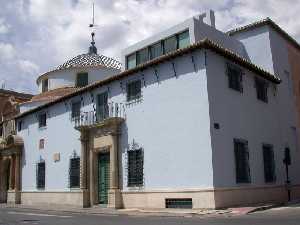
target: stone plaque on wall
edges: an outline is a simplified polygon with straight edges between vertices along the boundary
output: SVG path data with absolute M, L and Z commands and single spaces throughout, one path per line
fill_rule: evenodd
M 54 153 L 53 158 L 54 162 L 59 162 L 60 160 L 60 153 Z

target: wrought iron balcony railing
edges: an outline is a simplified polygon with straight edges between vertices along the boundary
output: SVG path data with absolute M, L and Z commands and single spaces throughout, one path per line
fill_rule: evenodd
M 109 103 L 107 104 L 102 106 L 98 106 L 96 110 L 95 111 L 85 112 L 81 112 L 77 117 L 76 115 L 74 119 L 75 123 L 75 128 L 77 128 L 85 126 L 92 126 L 100 123 L 105 122 L 105 120 L 112 118 L 125 118 L 125 108 L 124 104 L 120 103 Z

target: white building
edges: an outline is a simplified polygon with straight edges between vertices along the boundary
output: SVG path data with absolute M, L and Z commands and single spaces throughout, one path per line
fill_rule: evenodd
M 299 157 L 298 138 L 299 120 L 298 101 L 299 95 L 296 55 L 300 58 L 299 45 L 269 19 L 226 33 L 216 30 L 213 11 L 186 21 L 136 44 L 124 50 L 122 60 L 126 68 L 121 72 L 119 63 L 112 59 L 97 55 L 93 42 L 89 54 L 79 56 L 55 70 L 40 76 L 37 81 L 43 96 L 61 89 L 70 88 L 71 92 L 50 95 L 51 99 L 43 98 L 37 103 L 22 104 L 22 112 L 16 119 L 18 129 L 17 135 L 11 137 L 11 150 L 2 155 L 2 165 L 11 167 L 8 201 L 26 204 L 66 204 L 86 207 L 101 204 L 117 208 L 153 208 L 176 207 L 211 208 L 266 202 L 282 202 L 287 200 L 285 165 L 283 161 L 285 150 L 290 152 L 292 162 L 289 167 L 291 184 L 289 188 L 293 199 L 300 197 Z

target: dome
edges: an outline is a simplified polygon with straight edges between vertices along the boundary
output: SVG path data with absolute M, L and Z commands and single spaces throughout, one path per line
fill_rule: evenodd
M 57 70 L 67 69 L 68 68 L 85 67 L 104 66 L 104 67 L 116 69 L 120 70 L 122 64 L 116 60 L 102 55 L 100 55 L 93 53 L 89 53 L 85 54 L 82 54 L 75 57 L 61 65 L 57 67 Z

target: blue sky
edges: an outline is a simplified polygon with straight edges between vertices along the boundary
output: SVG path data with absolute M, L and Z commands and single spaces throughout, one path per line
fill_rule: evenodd
M 87 52 L 90 40 L 90 31 L 88 25 L 91 21 L 91 10 L 92 0 L 0 0 L 1 4 L 0 19 L 0 85 L 5 82 L 6 88 L 24 92 L 37 93 L 35 80 L 41 73 L 51 70 L 74 56 Z M 96 43 L 99 53 L 120 59 L 121 49 L 179 22 L 208 9 L 213 9 L 216 13 L 216 22 L 217 28 L 224 31 L 256 21 L 269 16 L 299 42 L 300 40 L 300 21 L 298 17 L 300 10 L 300 0 L 253 0 L 249 1 L 241 0 L 146 0 L 95 0 L 95 23 L 99 25 L 96 30 Z

